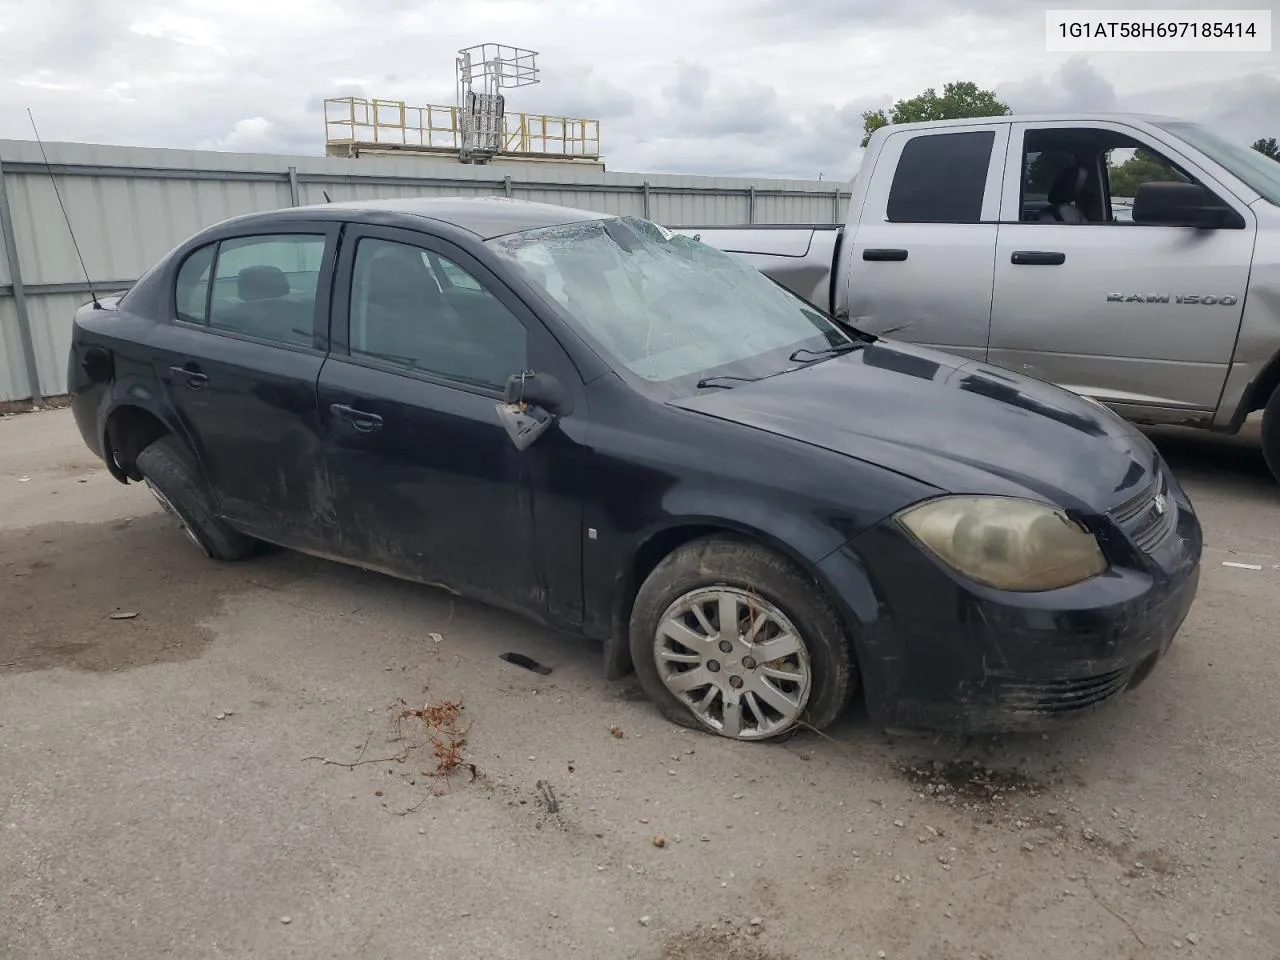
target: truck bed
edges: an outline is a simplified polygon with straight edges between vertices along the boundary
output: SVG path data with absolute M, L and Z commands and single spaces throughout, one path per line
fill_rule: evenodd
M 686 227 L 670 228 L 673 233 L 697 238 L 710 246 L 742 256 L 755 267 L 823 310 L 830 311 L 833 305 L 832 288 L 834 270 L 844 233 L 843 225 L 826 223 L 804 225 L 782 224 L 770 225 Z

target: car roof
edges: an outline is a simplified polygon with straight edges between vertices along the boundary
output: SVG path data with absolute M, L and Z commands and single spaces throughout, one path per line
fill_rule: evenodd
M 485 240 L 518 232 L 591 220 L 612 219 L 615 215 L 563 206 L 503 197 L 406 197 L 316 204 L 250 215 L 242 220 L 272 216 L 314 216 L 321 213 L 327 218 L 345 210 L 348 214 L 347 219 L 358 221 L 363 219 L 360 214 L 389 214 L 430 219 L 468 231 Z

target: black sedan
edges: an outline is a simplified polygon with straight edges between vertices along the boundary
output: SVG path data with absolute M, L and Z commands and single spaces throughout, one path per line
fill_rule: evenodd
M 121 482 L 144 481 L 210 557 L 235 561 L 270 543 L 452 590 L 603 642 L 609 677 L 635 672 L 649 697 L 670 719 L 746 741 L 829 725 L 860 690 L 876 723 L 973 731 L 1032 728 L 1091 709 L 1143 680 L 1171 643 L 1196 595 L 1202 535 L 1190 502 L 1148 439 L 1100 406 L 1056 387 L 983 364 L 867 335 L 820 312 L 738 259 L 639 219 L 508 200 L 447 198 L 332 204 L 250 215 L 215 225 L 177 247 L 120 298 L 87 304 L 76 313 L 69 365 L 74 414 L 85 441 Z

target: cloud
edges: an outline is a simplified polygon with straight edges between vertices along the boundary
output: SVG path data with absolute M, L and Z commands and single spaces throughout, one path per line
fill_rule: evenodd
M 598 119 L 608 167 L 615 170 L 844 179 L 858 166 L 863 112 L 957 79 L 995 89 L 1019 110 L 1146 110 L 1211 120 L 1243 140 L 1280 134 L 1280 66 L 1273 55 L 1096 55 L 1078 59 L 1044 52 L 1044 10 L 1020 0 L 784 0 L 617 0 L 271 0 L 222 0 L 213 8 L 203 0 L 0 0 L 6 66 L 0 77 L 0 137 L 30 138 L 24 107 L 32 107 L 44 139 L 320 155 L 324 149 L 324 97 L 360 95 L 424 105 L 453 103 L 456 51 L 486 39 L 537 49 L 542 83 L 508 91 L 508 110 Z M 1126 8 L 1168 4 L 1123 0 Z
M 1083 57 L 1072 57 L 1051 74 L 999 86 L 994 92 L 1017 113 L 1096 112 L 1110 111 L 1116 109 L 1117 97 L 1113 85 Z

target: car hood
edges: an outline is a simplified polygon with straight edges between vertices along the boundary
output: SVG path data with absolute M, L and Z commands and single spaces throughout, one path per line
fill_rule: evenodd
M 705 389 L 696 395 L 670 402 L 680 408 L 785 436 L 889 469 L 948 492 L 1042 497 L 1067 508 L 1102 512 L 1129 498 L 1149 483 L 1160 462 L 1150 441 L 1111 411 L 1062 388 L 1007 370 L 910 344 L 879 340 L 856 351 L 769 378 L 724 389 Z

